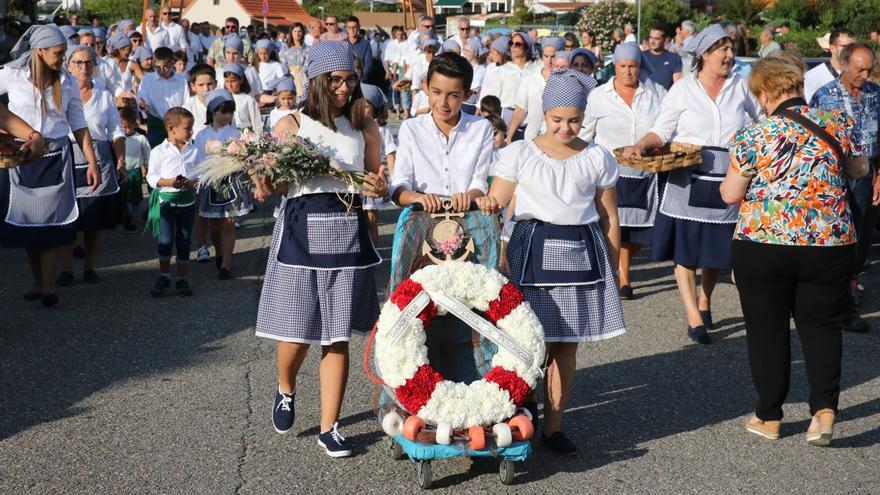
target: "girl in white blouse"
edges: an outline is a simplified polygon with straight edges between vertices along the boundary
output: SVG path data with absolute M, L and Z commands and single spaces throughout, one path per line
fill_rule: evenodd
M 254 68 L 257 70 L 263 89 L 270 88 L 272 82 L 284 76 L 287 72 L 280 62 L 274 49 L 274 43 L 267 39 L 260 39 L 255 45 L 257 59 L 254 64 Z
M 83 109 L 93 141 L 102 179 L 100 186 L 94 190 L 85 183 L 84 173 L 88 164 L 79 148 L 74 147 L 74 178 L 78 206 L 80 214 L 76 224 L 77 230 L 83 234 L 85 249 L 83 280 L 89 283 L 99 282 L 95 269 L 96 258 L 101 231 L 114 229 L 118 222 L 121 209 L 119 190 L 119 177 L 125 173 L 125 135 L 122 129 L 113 94 L 94 81 L 97 61 L 96 53 L 90 47 L 77 47 L 68 52 L 67 70 L 76 80 Z M 62 271 L 56 284 L 63 287 L 71 284 L 73 280 L 73 257 L 74 245 L 70 244 L 63 249 Z
M 75 238 L 74 222 L 79 215 L 73 188 L 72 162 L 68 134 L 72 131 L 79 145 L 84 149 L 87 162 L 86 181 L 93 188 L 99 187 L 101 178 L 78 92 L 62 68 L 68 40 L 55 25 L 38 25 L 28 29 L 10 52 L 12 60 L 0 72 L 0 94 L 9 94 L 9 110 L 27 123 L 46 140 L 46 155 L 15 168 L 0 170 L 0 245 L 6 248 L 22 248 L 27 251 L 33 278 L 33 287 L 24 295 L 27 301 L 41 301 L 44 307 L 54 306 L 59 300 L 55 288 L 55 277 L 60 247 L 71 243 Z
M 655 124 L 650 131 L 634 145 L 625 149 L 622 156 L 639 155 L 673 141 L 703 146 L 702 163 L 698 166 L 674 170 L 669 173 L 654 226 L 652 244 L 653 258 L 660 260 L 672 260 L 675 265 L 675 278 L 687 312 L 689 338 L 705 345 L 712 342 L 707 331 L 712 329 L 711 296 L 722 270 L 730 268 L 731 246 L 739 206 L 729 206 L 721 200 L 719 186 L 728 169 L 727 146 L 736 131 L 759 117 L 759 107 L 749 91 L 745 80 L 731 72 L 734 61 L 732 42 L 720 24 L 713 24 L 688 40 L 686 48 L 694 57 L 695 72 L 674 84 L 665 98 Z M 696 284 L 696 268 L 702 268 L 699 295 Z
M 592 141 L 610 151 L 632 144 L 652 128 L 667 90 L 647 79 L 646 75 L 651 72 L 650 66 L 643 62 L 642 52 L 636 43 L 622 43 L 615 48 L 614 61 L 616 76 L 590 94 L 580 137 L 586 141 Z M 618 164 L 617 203 L 621 227 L 620 274 L 619 281 L 621 299 L 632 299 L 633 293 L 629 278 L 630 260 L 643 247 L 651 244 L 651 233 L 658 205 L 657 175 Z
M 245 74 L 243 67 L 238 64 L 231 63 L 226 65 L 222 68 L 224 87 L 234 95 L 236 109 L 235 118 L 235 126 L 240 130 L 261 130 L 263 126 L 257 102 L 249 93 L 251 93 L 251 88 Z
M 545 396 L 543 440 L 553 451 L 564 455 L 576 454 L 577 448 L 561 431 L 563 414 L 573 386 L 578 343 L 609 338 L 626 332 L 612 266 L 617 266 L 619 232 L 614 188 L 617 180 L 617 165 L 610 153 L 602 147 L 587 143 L 577 137 L 583 121 L 587 90 L 592 82 L 590 77 L 571 69 L 553 73 L 548 80 L 543 95 L 543 106 L 547 131 L 533 140 L 518 141 L 501 150 L 488 196 L 476 200 L 484 214 L 496 214 L 516 195 L 514 213 L 515 225 L 508 246 L 507 256 L 511 281 L 520 288 L 543 325 L 548 356 Z M 535 404 L 526 405 L 536 413 Z

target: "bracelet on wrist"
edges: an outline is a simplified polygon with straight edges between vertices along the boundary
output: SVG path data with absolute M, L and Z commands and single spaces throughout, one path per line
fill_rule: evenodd
M 31 141 L 34 137 L 35 135 L 39 135 L 40 134 L 39 131 L 35 130 L 34 130 L 30 132 L 27 137 L 27 141 Z

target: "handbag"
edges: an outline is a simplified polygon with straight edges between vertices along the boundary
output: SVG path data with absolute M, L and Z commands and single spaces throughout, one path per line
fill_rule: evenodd
M 826 143 L 831 147 L 836 156 L 840 167 L 844 165 L 846 156 L 838 140 L 832 135 L 819 125 L 801 114 L 786 108 L 778 110 L 775 113 L 794 121 L 800 124 Z

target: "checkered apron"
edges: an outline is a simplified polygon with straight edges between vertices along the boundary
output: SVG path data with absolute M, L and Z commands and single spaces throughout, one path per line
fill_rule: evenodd
M 279 253 L 287 228 L 286 221 L 288 217 L 286 210 L 293 200 L 308 201 L 308 197 L 288 198 L 281 207 L 274 230 L 257 316 L 256 335 L 280 341 L 322 345 L 329 345 L 335 342 L 349 341 L 352 333 L 367 334 L 378 319 L 379 309 L 373 266 L 340 268 L 320 268 L 286 265 L 279 262 Z M 314 251 L 324 251 L 334 248 L 335 233 L 323 229 L 305 234 Z
M 19 227 L 43 227 L 68 225 L 75 221 L 79 216 L 74 187 L 71 148 L 68 137 L 56 139 L 47 139 L 46 152 L 42 157 L 9 170 L 10 194 L 8 209 L 5 221 L 9 224 Z
M 242 184 L 239 176 L 231 176 L 226 179 L 224 186 L 218 189 L 210 186 L 199 188 L 199 215 L 204 218 L 223 218 L 238 217 L 246 215 L 254 209 L 253 200 L 250 192 Z
M 71 141 L 73 151 L 74 173 L 74 180 L 77 198 L 86 198 L 108 196 L 118 193 L 120 189 L 117 179 L 116 170 L 116 162 L 111 143 L 107 141 L 93 141 L 93 149 L 98 162 L 101 179 L 101 184 L 93 191 L 87 180 L 88 163 L 80 147 L 75 141 Z
M 653 226 L 658 204 L 658 182 L 656 174 L 624 166 L 618 164 L 618 180 L 616 185 L 618 213 L 619 222 L 621 227 L 649 227 Z
M 738 205 L 727 205 L 720 197 L 720 185 L 727 173 L 729 158 L 727 149 L 715 147 L 703 147 L 700 166 L 677 169 L 670 172 L 659 210 L 669 217 L 705 223 L 726 224 L 737 223 L 739 209 Z
M 536 252 L 530 248 L 537 221 L 528 220 L 516 222 L 508 247 L 507 254 L 513 283 L 521 290 L 544 328 L 545 342 L 577 342 L 603 340 L 625 333 L 625 324 L 619 296 L 613 277 L 607 249 L 598 223 L 592 223 L 581 227 L 584 234 L 593 237 L 588 252 L 583 252 L 584 259 L 595 260 L 599 278 L 591 284 L 571 285 L 523 285 L 522 278 L 526 264 L 538 262 L 546 266 L 556 265 L 556 269 L 583 268 L 580 263 L 574 262 L 570 252 L 563 255 L 557 250 L 554 256 L 544 253 L 540 260 L 528 254 Z

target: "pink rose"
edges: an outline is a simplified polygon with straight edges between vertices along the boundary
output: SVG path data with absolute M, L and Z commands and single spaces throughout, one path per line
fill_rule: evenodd
M 232 154 L 237 154 L 241 152 L 244 148 L 244 146 L 239 142 L 241 141 L 231 141 L 228 146 L 227 149 L 227 153 Z

